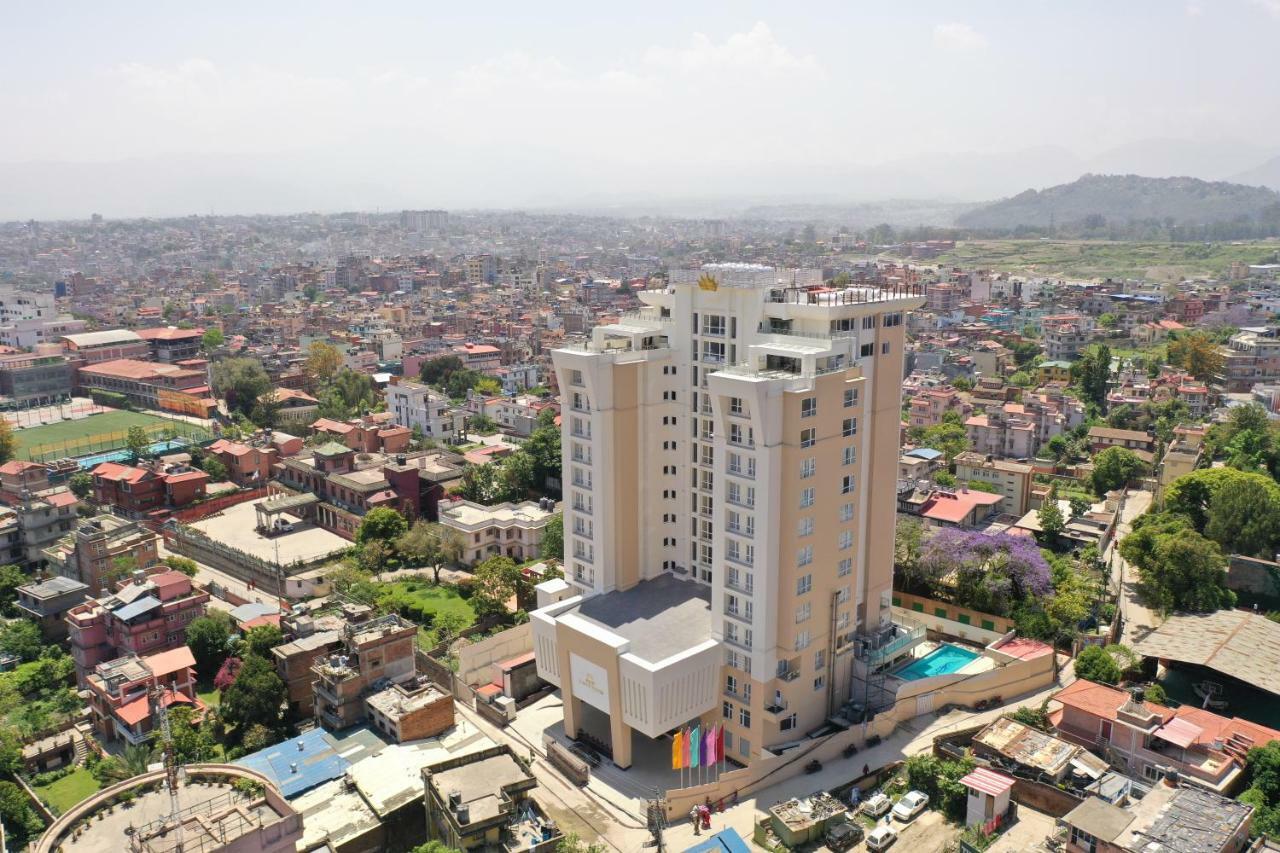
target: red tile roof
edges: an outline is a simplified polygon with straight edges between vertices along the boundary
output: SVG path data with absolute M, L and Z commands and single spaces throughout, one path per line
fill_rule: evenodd
M 195 666 L 195 660 L 193 654 L 188 646 L 183 645 L 177 648 L 144 657 L 142 661 L 152 673 L 157 678 L 176 672 L 186 668 Z
M 1079 679 L 1051 697 L 1064 705 L 1078 709 L 1104 719 L 1115 720 L 1119 709 L 1130 699 L 1130 695 L 1122 690 L 1083 679 Z M 1162 721 L 1167 721 L 1173 717 L 1174 713 L 1172 709 L 1149 702 L 1143 702 L 1144 706 L 1151 712 L 1160 716 Z
M 978 491 L 970 491 L 954 493 L 940 492 L 932 494 L 922 506 L 920 514 L 924 517 L 935 520 L 957 523 L 966 519 L 975 508 L 994 505 L 1003 499 L 1001 495 Z

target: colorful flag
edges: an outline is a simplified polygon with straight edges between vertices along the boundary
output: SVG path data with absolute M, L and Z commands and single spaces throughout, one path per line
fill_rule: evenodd
M 681 770 L 684 766 L 684 753 L 682 745 L 682 731 L 677 731 L 673 737 L 672 750 L 672 770 Z
M 682 732 L 682 767 L 687 768 L 691 767 L 690 760 L 691 738 L 691 733 L 688 727 Z
M 701 739 L 699 727 L 695 726 L 692 730 L 690 745 L 690 767 L 696 767 L 700 766 Z
M 702 755 L 705 766 L 713 765 L 717 760 L 715 749 L 716 729 L 716 725 L 711 725 L 704 734 L 703 743 Z
M 725 734 L 723 724 L 718 727 L 717 738 L 717 759 L 723 762 L 725 758 Z

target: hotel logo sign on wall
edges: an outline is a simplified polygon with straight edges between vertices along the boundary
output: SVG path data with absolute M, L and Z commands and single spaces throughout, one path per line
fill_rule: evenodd
M 698 281 L 699 288 L 704 291 L 717 291 L 719 286 L 718 282 L 714 277 L 709 274 L 703 274 Z
M 609 690 L 609 677 L 604 668 L 583 658 L 576 654 L 570 653 L 570 662 L 572 690 L 575 697 L 605 713 L 610 713 Z

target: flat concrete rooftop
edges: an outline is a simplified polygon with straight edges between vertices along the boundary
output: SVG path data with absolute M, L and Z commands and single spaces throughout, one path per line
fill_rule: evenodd
M 630 641 L 630 653 L 653 664 L 694 647 L 711 637 L 712 621 L 709 589 L 698 583 L 680 580 L 670 575 L 662 575 L 623 591 L 616 591 L 589 598 L 572 611 L 580 617 Z

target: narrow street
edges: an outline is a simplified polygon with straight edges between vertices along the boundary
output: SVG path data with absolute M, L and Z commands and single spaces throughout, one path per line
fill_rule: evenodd
M 1119 523 L 1111 544 L 1103 555 L 1104 562 L 1111 567 L 1111 579 L 1112 589 L 1118 596 L 1119 612 L 1123 620 L 1121 642 L 1129 646 L 1145 637 L 1163 621 L 1159 614 L 1147 608 L 1140 600 L 1137 591 L 1137 571 L 1123 559 L 1119 552 L 1118 543 L 1131 532 L 1133 521 L 1148 510 L 1155 496 L 1149 491 L 1137 490 L 1129 492 L 1123 506 Z

